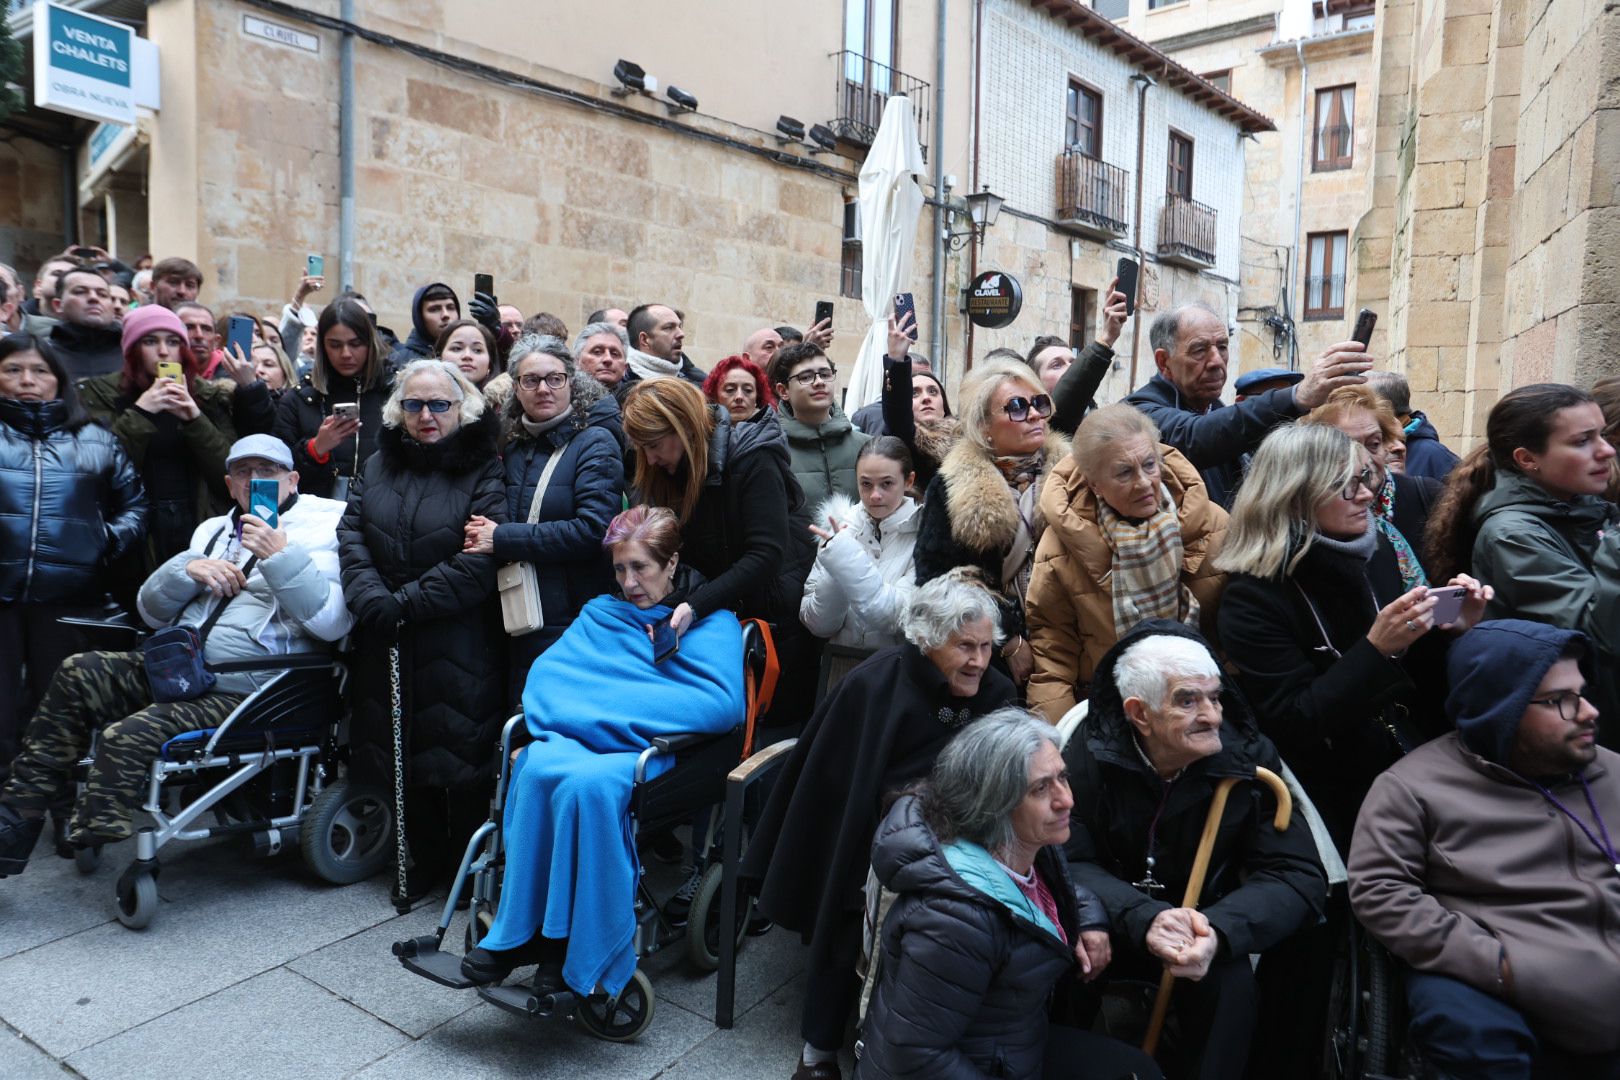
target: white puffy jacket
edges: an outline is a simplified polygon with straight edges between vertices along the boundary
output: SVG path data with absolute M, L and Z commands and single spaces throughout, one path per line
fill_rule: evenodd
M 859 502 L 835 493 L 812 518 L 818 525 L 830 518 L 848 525 L 820 548 L 804 587 L 800 610 L 801 621 L 815 635 L 840 645 L 872 649 L 898 644 L 902 639 L 900 624 L 914 588 L 913 552 L 919 523 L 918 504 L 908 496 L 887 519 L 875 523 Z
M 266 655 L 317 652 L 346 635 L 352 624 L 340 584 L 336 529 L 344 503 L 301 493 L 279 521 L 289 540 L 286 549 L 253 564 L 244 592 L 232 599 L 204 642 L 205 659 L 210 663 L 251 659 Z M 185 565 L 198 558 L 226 559 L 241 567 L 251 556 L 236 542 L 234 513 L 208 519 L 197 527 L 188 549 L 166 560 L 143 584 L 136 601 L 140 615 L 151 627 L 163 627 L 175 621 L 200 628 L 220 601 L 186 573 Z M 248 693 L 274 676 L 274 671 L 221 674 L 217 687 L 224 692 Z

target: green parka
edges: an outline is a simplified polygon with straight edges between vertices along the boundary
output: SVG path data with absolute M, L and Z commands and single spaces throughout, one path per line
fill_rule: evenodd
M 807 506 L 820 507 L 834 491 L 851 499 L 858 499 L 858 489 L 855 478 L 855 466 L 860 449 L 871 437 L 856 428 L 838 406 L 834 405 L 828 419 L 820 425 L 813 427 L 795 418 L 789 404 L 784 401 L 778 407 L 781 425 L 789 448 L 792 472 L 805 493 Z

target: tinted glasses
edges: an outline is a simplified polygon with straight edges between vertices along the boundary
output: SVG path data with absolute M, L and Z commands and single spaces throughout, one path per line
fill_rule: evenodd
M 1009 399 L 1002 407 L 1007 416 L 1014 422 L 1024 422 L 1032 415 L 1041 418 L 1049 417 L 1054 409 L 1050 395 L 1040 394 L 1029 398 L 1018 396 Z
M 418 413 L 425 407 L 434 414 L 442 414 L 448 412 L 455 402 L 443 399 L 426 400 L 413 398 L 401 399 L 400 405 L 405 412 L 413 414 Z

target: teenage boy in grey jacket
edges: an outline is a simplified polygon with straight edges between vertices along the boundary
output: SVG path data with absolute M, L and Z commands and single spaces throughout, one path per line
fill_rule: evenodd
M 284 442 L 262 433 L 237 440 L 227 458 L 227 485 L 238 506 L 199 525 L 187 550 L 168 559 L 144 583 L 137 602 L 142 618 L 154 628 L 176 623 L 202 628 L 211 618 L 203 653 L 209 664 L 320 650 L 343 637 L 352 625 L 339 582 L 336 528 L 344 504 L 296 492 L 298 477 Z M 183 732 L 216 726 L 275 671 L 221 674 L 212 689 L 186 700 L 154 703 L 141 651 L 80 653 L 63 662 L 25 732 L 23 748 L 0 795 L 0 876 L 21 872 L 42 828 L 44 812 L 70 779 L 73 766 L 88 749 L 93 730 L 101 733 L 84 794 L 75 806 L 68 839 L 78 845 L 108 844 L 132 835 L 131 821 L 150 765 L 166 741 Z M 252 480 L 273 479 L 279 484 L 277 525 L 247 512 Z

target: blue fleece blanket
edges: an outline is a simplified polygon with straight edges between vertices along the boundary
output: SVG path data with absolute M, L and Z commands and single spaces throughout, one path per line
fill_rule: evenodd
M 518 757 L 505 807 L 506 871 L 495 923 L 481 945 L 494 951 L 515 948 L 529 941 L 538 929 L 546 938 L 569 939 L 563 977 L 577 993 L 590 993 L 597 987 L 616 995 L 635 972 L 633 901 L 639 867 L 629 829 L 628 808 L 637 756 L 658 736 L 690 732 L 725 732 L 744 719 L 741 626 L 730 612 L 715 612 L 687 629 L 674 656 L 655 666 L 646 627 L 671 613 L 663 605 L 644 610 L 605 595 L 589 602 L 563 635 L 531 666 L 523 697 L 526 721 L 535 739 Z M 667 758 L 649 764 L 649 780 L 669 766 Z

